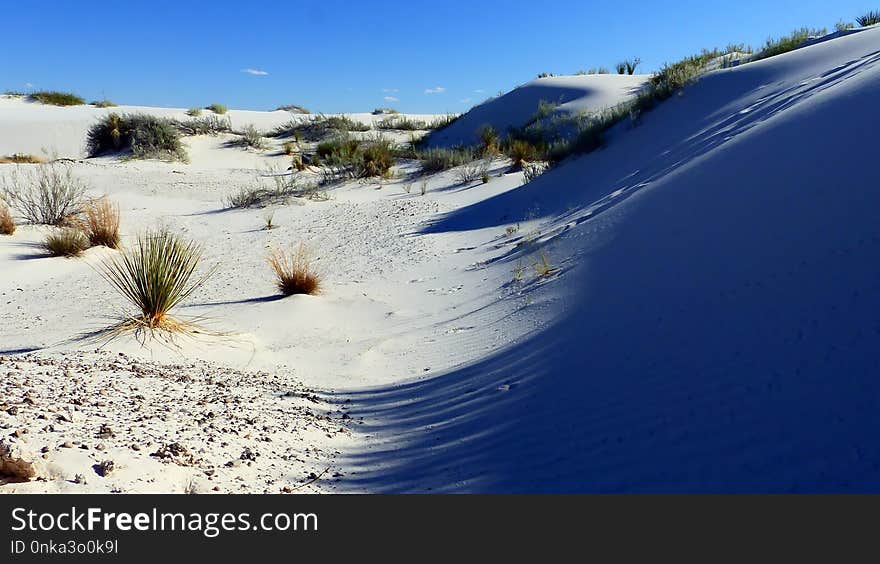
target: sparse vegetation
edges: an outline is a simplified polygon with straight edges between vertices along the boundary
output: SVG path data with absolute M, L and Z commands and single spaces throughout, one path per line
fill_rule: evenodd
M 150 331 L 187 332 L 192 326 L 170 318 L 169 313 L 200 287 L 215 270 L 211 269 L 196 279 L 194 275 L 202 254 L 200 246 L 166 230 L 149 231 L 140 236 L 131 248 L 123 250 L 121 254 L 110 258 L 104 262 L 101 271 L 104 278 L 127 300 L 137 309 L 138 313 L 130 317 L 114 329 L 115 332 L 146 329 Z
M 254 187 L 243 187 L 236 190 L 224 198 L 223 203 L 228 208 L 245 208 L 262 207 L 275 204 L 283 204 L 293 197 L 298 197 L 316 200 L 322 200 L 326 199 L 325 195 L 320 191 L 314 183 L 301 183 L 297 176 L 289 173 L 283 174 L 274 169 L 268 169 L 264 176 L 272 179 L 272 186 L 261 185 Z
M 228 109 L 224 104 L 214 103 L 204 108 L 218 114 L 222 115 L 227 113 Z
M 235 145 L 242 146 L 246 148 L 252 148 L 258 150 L 263 150 L 269 147 L 266 140 L 261 132 L 255 128 L 252 124 L 247 124 L 239 133 L 240 138 L 233 142 Z
M 447 127 L 456 121 L 461 115 L 448 114 L 437 118 L 428 124 L 428 129 L 432 130 L 437 131 L 441 130 Z
M 130 151 L 132 157 L 144 159 L 153 158 L 165 160 L 187 160 L 186 152 L 180 140 L 180 133 L 175 123 L 170 120 L 146 114 L 130 114 L 122 115 L 111 113 L 102 118 L 90 128 L 87 137 L 87 149 L 90 157 L 126 150 Z
M 805 27 L 793 31 L 792 33 L 786 36 L 776 39 L 769 38 L 766 42 L 762 49 L 757 55 L 756 60 L 764 59 L 785 53 L 796 49 L 801 46 L 804 42 L 813 37 L 821 36 L 827 33 L 827 29 L 813 29 Z
M 377 129 L 388 130 L 396 130 L 411 131 L 428 129 L 428 125 L 425 121 L 411 119 L 404 116 L 397 116 L 395 117 L 390 117 L 376 122 L 375 126 Z
M 268 261 L 276 276 L 278 289 L 286 296 L 297 294 L 318 294 L 321 289 L 321 282 L 320 277 L 312 266 L 312 256 L 304 244 L 300 243 L 296 248 L 292 246 L 289 254 L 281 249 L 276 249 L 270 253 Z
M 616 70 L 619 75 L 634 75 L 636 68 L 640 65 L 641 61 L 637 56 L 635 59 L 631 60 L 627 59 L 619 63 L 615 66 Z
M 196 117 L 192 119 L 184 121 L 173 121 L 174 126 L 185 135 L 216 135 L 231 131 L 231 120 L 227 117 L 221 117 L 215 114 L 211 114 L 203 117 Z
M 856 18 L 856 22 L 862 27 L 866 27 L 880 23 L 880 11 L 870 11 L 865 14 Z
M 485 159 L 464 164 L 459 167 L 456 172 L 456 176 L 460 184 L 469 184 L 479 179 L 488 177 L 488 170 L 489 164 Z M 485 184 L 488 180 L 483 181 Z
M 542 162 L 536 162 L 532 163 L 528 163 L 523 166 L 524 180 L 525 183 L 529 183 L 542 174 L 548 169 L 548 163 Z
M 478 134 L 482 147 L 482 152 L 485 154 L 493 154 L 498 152 L 499 148 L 499 137 L 495 129 L 490 125 L 484 125 L 478 130 Z
M 265 230 L 273 230 L 276 226 L 274 223 L 274 212 L 270 212 L 264 215 L 264 226 Z
M 0 201 L 0 235 L 13 235 L 16 229 L 16 224 L 9 208 L 4 202 Z
M 202 109 L 197 107 L 189 108 L 186 112 L 187 115 L 193 117 L 197 117 L 202 115 Z
M 454 148 L 434 148 L 417 151 L 417 156 L 421 162 L 421 168 L 422 172 L 431 173 L 446 170 L 471 162 L 477 158 L 476 151 L 471 148 L 465 147 L 458 147 Z
M 84 203 L 85 185 L 73 175 L 71 168 L 68 164 L 54 162 L 40 165 L 26 170 L 15 168 L 3 182 L 1 195 L 3 200 L 16 209 L 25 220 L 33 224 L 63 225 L 71 218 L 81 213 Z
M 306 108 L 302 106 L 296 105 L 283 105 L 278 107 L 275 111 L 287 111 L 292 113 L 303 114 L 310 114 L 311 112 Z
M 74 257 L 78 256 L 90 247 L 88 237 L 81 230 L 71 227 L 62 227 L 47 235 L 43 243 L 43 248 L 52 256 Z
M 337 135 L 341 133 L 370 131 L 371 126 L 351 119 L 346 116 L 327 116 L 320 114 L 304 119 L 294 119 L 276 128 L 270 135 L 274 137 L 294 137 L 299 141 L 303 139 L 310 141 L 319 141 L 333 135 Z
M 91 106 L 92 105 L 99 108 L 115 107 L 119 105 L 110 100 L 105 99 L 103 100 L 99 100 L 91 102 Z
M 546 251 L 542 250 L 539 255 L 539 259 L 533 266 L 536 273 L 539 278 L 543 278 L 548 277 L 556 273 L 559 269 L 551 264 L 549 255 Z
M 347 135 L 342 135 L 335 138 L 321 142 L 317 147 L 316 156 L 323 168 L 324 184 L 346 178 L 388 177 L 394 162 L 395 151 L 391 141 L 378 135 L 371 139 L 365 140 L 357 139 Z
M 841 32 L 851 30 L 855 27 L 853 23 L 840 20 L 835 25 L 836 31 Z
M 86 234 L 91 246 L 103 246 L 114 249 L 118 248 L 120 240 L 119 235 L 120 215 L 119 206 L 105 197 L 85 205 L 85 220 Z
M 372 114 L 375 115 L 379 115 L 396 114 L 400 113 L 398 111 L 392 108 L 377 108 L 373 110 Z
M 49 105 L 62 106 L 85 105 L 85 100 L 75 94 L 56 91 L 41 91 L 39 92 L 35 92 L 29 95 L 30 100 Z
M 45 162 L 44 158 L 35 155 L 22 153 L 16 153 L 12 155 L 4 157 L 0 157 L 0 164 L 6 164 L 10 163 L 21 164 L 40 164 Z

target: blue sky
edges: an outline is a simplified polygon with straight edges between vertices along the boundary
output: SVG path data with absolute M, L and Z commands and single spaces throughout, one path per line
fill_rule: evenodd
M 308 2 L 247 1 L 175 2 L 161 0 L 102 3 L 67 0 L 4 2 L 0 31 L 0 90 L 57 89 L 73 91 L 90 100 L 105 97 L 124 104 L 188 107 L 218 102 L 237 109 L 272 109 L 283 104 L 298 104 L 322 112 L 358 112 L 389 105 L 402 111 L 434 113 L 465 110 L 489 96 L 532 79 L 540 72 L 569 74 L 595 66 L 611 67 L 622 58 L 640 56 L 644 72 L 705 48 L 741 42 L 758 46 L 770 35 L 779 36 L 801 26 L 829 27 L 880 6 L 880 1 L 818 0 L 739 0 L 735 2 L 619 0 L 578 1 L 460 0 L 358 2 L 331 0 Z

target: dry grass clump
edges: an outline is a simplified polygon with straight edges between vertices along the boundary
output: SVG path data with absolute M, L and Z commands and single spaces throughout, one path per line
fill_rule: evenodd
M 31 169 L 21 170 L 17 167 L 0 185 L 0 197 L 17 210 L 20 215 L 27 221 L 35 224 L 62 225 L 82 211 L 84 204 L 85 185 L 73 175 L 71 168 L 68 164 L 54 162 L 40 165 Z
M 99 108 L 115 107 L 119 105 L 110 100 L 105 99 L 103 100 L 99 100 L 91 102 L 91 106 L 92 105 Z
M 4 157 L 0 157 L 0 164 L 7 164 L 11 163 L 20 164 L 40 164 L 45 163 L 45 159 L 36 155 L 21 153 L 17 153 Z
M 70 227 L 62 227 L 48 235 L 43 243 L 43 248 L 52 256 L 74 257 L 79 255 L 90 247 L 89 240 L 85 233 L 76 228 Z
M 261 131 L 257 130 L 252 124 L 247 124 L 239 133 L 239 138 L 230 143 L 236 146 L 240 146 L 246 148 L 252 148 L 258 150 L 264 150 L 268 148 L 268 144 Z
M 297 294 L 308 294 L 313 295 L 319 293 L 321 289 L 320 277 L 312 266 L 312 256 L 304 244 L 300 243 L 298 247 L 291 247 L 289 254 L 281 249 L 276 249 L 270 253 L 268 260 L 277 278 L 277 285 L 282 294 L 286 296 Z
M 91 246 L 103 246 L 114 249 L 119 248 L 119 233 L 120 215 L 119 206 L 105 198 L 87 204 L 85 211 L 85 226 L 88 239 Z
M 862 27 L 866 27 L 880 23 L 880 11 L 870 11 L 865 14 L 861 16 L 856 18 L 857 23 Z
M 166 230 L 161 229 L 140 235 L 132 247 L 105 261 L 101 270 L 103 276 L 138 312 L 112 329 L 112 333 L 146 330 L 150 332 L 161 331 L 172 333 L 195 333 L 191 324 L 170 318 L 169 312 L 179 305 L 207 281 L 216 269 L 212 269 L 199 277 L 193 277 L 201 258 L 202 250 L 200 246 Z
M 13 235 L 16 229 L 16 225 L 9 209 L 1 200 L 0 203 L 0 235 Z
M 205 108 L 217 114 L 227 114 L 228 109 L 225 105 L 217 103 L 213 103 Z
M 287 111 L 292 113 L 303 114 L 308 114 L 312 113 L 305 107 L 298 105 L 292 104 L 290 105 L 284 105 L 277 107 L 275 111 Z

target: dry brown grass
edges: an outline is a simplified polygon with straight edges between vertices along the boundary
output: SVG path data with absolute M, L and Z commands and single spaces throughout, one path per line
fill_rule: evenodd
M 312 255 L 301 242 L 297 247 L 292 246 L 289 254 L 280 248 L 271 252 L 268 261 L 277 276 L 277 285 L 280 291 L 286 296 L 297 294 L 308 294 L 313 295 L 319 293 L 321 289 L 320 277 L 312 266 Z
M 9 156 L 0 157 L 0 164 L 8 164 L 12 163 L 19 164 L 41 164 L 47 162 L 41 157 L 30 154 L 17 153 Z
M 105 198 L 87 204 L 85 212 L 85 230 L 92 246 L 103 246 L 114 249 L 119 248 L 119 235 L 120 215 L 119 206 Z
M 5 235 L 13 235 L 16 229 L 16 225 L 9 209 L 4 203 L 0 202 L 0 234 Z
M 52 256 L 56 256 L 73 257 L 78 256 L 90 247 L 88 238 L 85 233 L 76 228 L 68 227 L 63 227 L 49 234 L 46 238 L 43 244 L 43 248 Z

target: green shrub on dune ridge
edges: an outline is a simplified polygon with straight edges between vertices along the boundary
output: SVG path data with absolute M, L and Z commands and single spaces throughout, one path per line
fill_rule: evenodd
M 30 94 L 29 98 L 34 101 L 49 105 L 62 106 L 84 105 L 86 100 L 74 94 L 70 93 L 54 91 L 41 91 Z

